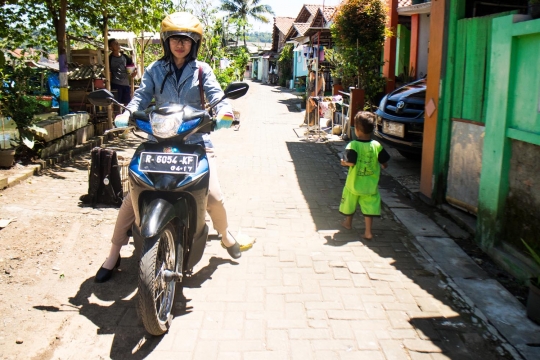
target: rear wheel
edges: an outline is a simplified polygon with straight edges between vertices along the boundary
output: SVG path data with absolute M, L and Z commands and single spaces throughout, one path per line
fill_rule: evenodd
M 163 335 L 168 329 L 172 321 L 172 311 L 174 303 L 175 285 L 175 281 L 170 279 L 166 282 L 165 275 L 166 270 L 177 272 L 175 249 L 175 237 L 174 227 L 169 223 L 161 232 L 159 236 L 152 239 L 146 239 L 143 245 L 141 259 L 139 267 L 139 281 L 138 288 L 139 294 L 138 311 L 146 330 L 153 335 Z

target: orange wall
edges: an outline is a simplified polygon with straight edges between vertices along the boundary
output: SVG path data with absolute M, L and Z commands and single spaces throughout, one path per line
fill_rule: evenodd
M 428 61 L 428 70 L 426 100 L 426 108 L 424 130 L 420 191 L 420 192 L 430 199 L 432 198 L 433 176 L 434 162 L 436 147 L 438 110 L 440 105 L 439 102 L 439 86 L 441 78 L 442 64 L 444 49 L 446 43 L 444 35 L 445 21 L 445 4 L 447 0 L 434 0 L 431 5 L 430 26 L 430 35 Z M 435 105 L 435 111 L 428 117 L 428 110 L 430 103 Z

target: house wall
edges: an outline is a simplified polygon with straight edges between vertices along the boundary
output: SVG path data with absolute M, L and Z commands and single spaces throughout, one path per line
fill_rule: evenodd
M 285 34 L 284 34 L 280 32 L 279 35 L 278 47 L 278 51 L 276 52 L 280 53 L 285 45 L 286 45 L 285 40 Z
M 505 242 L 527 253 L 523 248 L 522 239 L 535 248 L 538 254 L 540 251 L 540 242 L 538 234 L 540 234 L 540 186 L 535 186 L 538 182 L 538 174 L 540 174 L 540 146 L 521 141 L 513 140 L 511 147 L 511 154 L 509 174 L 509 188 L 504 213 L 502 219 L 503 226 L 502 237 Z
M 297 77 L 303 76 L 307 76 L 308 72 L 307 66 L 306 59 L 304 56 L 302 51 L 295 51 L 293 61 L 294 61 L 293 68 L 293 77 L 296 82 Z
M 416 73 L 418 78 L 420 78 L 427 74 L 428 64 L 428 50 L 430 38 L 430 14 L 419 14 L 419 28 L 418 41 L 417 64 L 417 69 Z
M 537 185 L 540 168 L 540 98 L 540 73 L 530 70 L 540 68 L 540 19 L 532 20 L 526 15 L 510 15 L 493 19 L 490 47 L 490 64 L 487 76 L 486 110 L 486 120 L 482 167 L 480 183 L 477 235 L 477 240 L 484 249 L 491 251 L 497 245 L 509 245 L 528 254 L 520 239 L 526 240 L 536 251 L 540 251 L 540 189 Z M 519 264 L 514 264 L 509 270 L 523 279 L 518 268 Z
M 396 65 L 395 72 L 396 76 L 399 76 L 405 72 L 410 73 L 409 67 L 410 55 L 411 32 L 403 25 L 399 24 L 397 27 L 397 34 L 396 57 Z
M 260 59 L 258 58 L 253 58 L 252 61 L 252 71 L 251 78 L 254 79 L 258 79 L 258 70 L 260 66 Z
M 260 60 L 259 58 L 258 64 L 257 79 L 262 82 L 264 70 L 264 62 L 262 58 Z
M 443 69 L 443 59 L 446 55 L 447 37 L 445 33 L 448 11 L 446 7 L 449 0 L 432 2 L 430 20 L 431 27 L 430 34 L 430 50 L 428 54 L 428 73 L 431 75 L 427 78 L 426 101 L 426 107 L 422 156 L 421 179 L 420 190 L 422 195 L 427 199 L 433 199 L 439 179 L 437 177 L 439 169 L 437 135 L 440 119 L 442 117 L 441 82 L 444 78 Z

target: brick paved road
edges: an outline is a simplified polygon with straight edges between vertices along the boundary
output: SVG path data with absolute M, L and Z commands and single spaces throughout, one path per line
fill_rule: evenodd
M 352 231 L 343 231 L 337 223 L 341 218 L 337 209 L 345 176 L 336 156 L 327 145 L 302 141 L 293 130 L 302 120 L 301 113 L 293 111 L 294 95 L 252 82 L 248 96 L 233 102 L 242 115 L 242 125 L 239 131 L 220 131 L 213 135 L 217 151 L 221 183 L 226 196 L 231 228 L 258 237 L 255 246 L 238 261 L 231 261 L 215 236 L 211 237 L 204 257 L 178 294 L 173 325 L 165 336 L 157 338 L 146 336 L 135 312 L 135 288 L 136 260 L 131 257 L 132 246 L 124 248 L 122 269 L 109 284 L 93 285 L 93 272 L 106 254 L 106 248 L 90 251 L 84 258 L 93 257 L 95 262 L 82 275 L 78 292 L 65 295 L 79 309 L 78 315 L 71 316 L 63 327 L 61 340 L 49 358 L 58 359 L 101 358 L 202 359 L 242 359 L 246 360 L 283 359 L 505 359 L 509 357 L 482 324 L 426 263 L 413 245 L 405 228 L 394 220 L 386 210 L 374 223 L 375 240 L 364 243 L 359 240 L 363 224 L 358 218 Z M 112 228 L 115 211 L 107 208 L 105 225 L 93 209 L 79 230 L 87 237 L 97 230 L 105 244 Z M 74 212 L 89 211 L 84 209 L 70 209 Z

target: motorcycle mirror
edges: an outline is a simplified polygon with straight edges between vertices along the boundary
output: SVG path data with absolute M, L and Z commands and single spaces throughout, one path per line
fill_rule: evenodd
M 232 83 L 228 85 L 224 92 L 224 98 L 233 99 L 237 99 L 245 95 L 249 89 L 249 85 L 246 83 L 239 82 L 237 83 Z
M 105 89 L 102 89 L 91 92 L 88 96 L 88 99 L 91 104 L 98 106 L 107 106 L 111 104 L 116 102 L 114 99 L 114 95 L 109 91 Z

